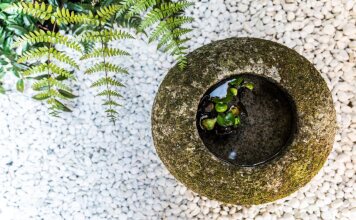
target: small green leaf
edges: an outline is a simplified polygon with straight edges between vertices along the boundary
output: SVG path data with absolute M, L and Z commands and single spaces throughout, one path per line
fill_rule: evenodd
M 234 81 L 229 82 L 229 85 L 234 86 L 236 87 L 240 85 L 244 80 L 242 77 L 238 77 L 233 80 Z
M 24 81 L 25 80 L 21 79 L 17 81 L 16 86 L 16 87 L 19 92 L 23 92 L 24 90 Z
M 235 118 L 234 122 L 234 126 L 236 126 L 240 124 L 241 122 L 241 120 L 239 116 Z
M 56 108 L 65 112 L 72 112 L 72 110 L 70 109 L 62 103 L 59 101 L 55 99 L 54 98 L 55 106 Z
M 254 88 L 254 84 L 250 83 L 245 83 L 243 86 L 248 89 L 252 91 Z
M 229 88 L 229 90 L 233 96 L 237 96 L 238 92 L 239 91 L 235 88 Z
M 2 59 L 0 59 L 0 64 L 5 66 L 6 64 L 7 66 L 8 62 Z
M 0 84 L 0 94 L 5 94 L 5 90 Z
M 218 125 L 223 126 L 221 127 L 225 127 L 225 114 L 220 113 L 219 115 L 218 113 L 217 120 Z
M 217 97 L 213 97 L 212 100 L 214 103 L 222 102 L 222 100 L 221 99 Z
M 215 105 L 215 110 L 220 113 L 225 112 L 226 111 L 228 107 L 225 103 L 220 102 Z
M 25 78 L 31 79 L 40 80 L 45 78 L 49 78 L 51 76 L 48 74 L 42 74 L 44 75 L 39 75 L 35 77 L 27 77 Z
M 235 119 L 234 115 L 230 112 L 226 114 L 220 113 L 219 113 L 217 118 L 217 122 L 220 126 L 225 127 L 234 125 Z
M 7 26 L 7 29 L 14 32 L 16 35 L 23 35 L 27 33 L 27 30 L 24 28 L 18 25 L 11 25 Z
M 65 97 L 71 99 L 75 99 L 73 98 L 79 97 L 75 95 L 70 92 L 64 90 L 58 89 L 58 92 Z
M 234 115 L 232 114 L 234 113 L 228 112 L 225 117 L 224 120 L 225 118 L 225 126 L 229 126 L 234 125 L 235 119 Z
M 233 95 L 228 89 L 227 96 L 220 100 L 222 101 L 220 102 L 227 103 L 231 102 L 233 98 Z
M 203 119 L 202 121 L 202 125 L 205 129 L 209 131 L 214 129 L 215 124 L 217 120 L 217 118 L 212 118 L 214 119 L 206 118 L 208 119 Z
M 45 100 L 49 98 L 50 96 L 50 95 L 36 94 L 38 95 L 34 95 L 32 98 L 39 101 Z
M 3 10 L 7 8 L 7 7 L 11 5 L 10 3 L 0 3 L 0 9 Z

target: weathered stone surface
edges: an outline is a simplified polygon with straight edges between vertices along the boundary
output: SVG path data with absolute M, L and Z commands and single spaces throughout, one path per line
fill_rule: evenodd
M 293 50 L 273 42 L 259 39 L 247 38 L 232 38 L 212 43 L 202 47 L 188 55 L 189 65 L 183 72 L 176 67 L 172 68 L 162 83 L 155 100 L 152 115 L 152 128 L 154 141 L 158 155 L 171 173 L 189 188 L 198 193 L 212 199 L 234 204 L 259 204 L 273 201 L 287 196 L 309 182 L 314 175 L 320 170 L 332 148 L 336 127 L 335 111 L 330 93 L 324 81 L 312 64 Z M 206 90 L 221 80 L 229 76 L 244 73 L 252 73 L 267 77 L 275 81 L 291 95 L 295 103 L 297 118 L 297 129 L 294 139 L 283 155 L 263 165 L 254 167 L 244 167 L 234 166 L 223 162 L 215 157 L 204 145 L 199 136 L 196 126 L 196 114 L 199 102 Z

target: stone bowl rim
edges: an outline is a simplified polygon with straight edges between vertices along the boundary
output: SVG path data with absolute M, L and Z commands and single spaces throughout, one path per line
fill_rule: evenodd
M 198 65 L 189 65 L 183 72 L 179 71 L 177 66 L 172 67 L 162 82 L 155 98 L 152 110 L 152 131 L 153 141 L 158 155 L 171 174 L 189 188 L 209 198 L 221 201 L 225 203 L 246 205 L 266 203 L 285 197 L 299 189 L 311 180 L 322 167 L 331 150 L 336 131 L 336 116 L 332 101 L 331 94 L 320 74 L 308 60 L 293 50 L 276 42 L 255 38 L 231 38 L 214 42 L 197 49 L 188 55 L 188 62 L 203 56 L 203 59 L 198 59 Z M 205 78 L 212 76 L 219 80 L 229 75 L 254 71 L 249 71 L 244 67 L 268 70 L 264 75 L 278 81 L 278 76 L 274 75 L 274 66 L 264 66 L 265 59 L 261 64 L 258 58 L 263 57 L 270 61 L 269 52 L 263 51 L 266 48 L 275 52 L 272 57 L 278 64 L 276 68 L 281 71 L 280 86 L 285 87 L 296 103 L 298 115 L 298 130 L 297 135 L 286 154 L 277 160 L 263 166 L 253 167 L 244 167 L 232 168 L 208 155 L 205 149 L 196 146 L 204 146 L 197 131 L 195 118 L 196 108 L 191 114 L 184 105 L 179 108 L 164 102 L 165 98 L 172 93 L 171 82 L 185 83 L 190 80 L 189 71 L 203 71 Z M 301 99 L 297 101 L 295 94 L 289 91 L 298 85 L 291 79 L 306 81 L 309 85 L 307 93 L 316 106 L 305 104 L 308 100 Z M 229 63 L 229 54 L 236 52 L 226 52 L 218 48 L 223 47 L 227 50 L 230 43 L 234 47 L 248 49 L 247 54 L 236 51 L 242 60 L 247 64 L 241 68 L 233 65 L 241 64 L 239 60 Z M 178 140 L 183 143 L 171 142 L 177 139 L 174 132 L 181 129 L 184 125 L 194 129 L 188 131 Z M 172 112 L 179 118 L 179 112 L 184 112 L 188 115 L 193 115 L 194 120 L 190 121 L 183 118 L 177 119 L 181 124 L 175 124 L 176 118 L 170 116 Z M 198 85 L 188 82 L 183 90 L 193 90 L 193 94 Z M 222 191 L 216 191 L 214 187 L 217 183 L 226 188 Z M 218 65 L 211 65 L 211 57 L 219 59 Z M 204 87 L 209 89 L 216 81 L 210 80 Z M 198 104 L 206 89 L 198 95 L 196 100 Z M 255 56 L 252 64 L 248 65 L 251 53 Z M 168 112 L 157 110 L 162 108 L 174 107 Z M 319 137 L 320 141 L 309 141 L 312 136 Z M 290 59 L 284 59 L 283 55 L 288 55 Z M 259 180 L 259 182 L 250 181 L 250 179 Z M 324 115 L 326 118 L 317 118 Z M 215 53 L 217 48 L 219 55 Z M 183 142 L 187 139 L 191 142 Z M 315 83 L 314 87 L 309 86 Z M 201 79 L 196 77 L 196 81 Z M 228 182 L 234 184 L 227 185 Z

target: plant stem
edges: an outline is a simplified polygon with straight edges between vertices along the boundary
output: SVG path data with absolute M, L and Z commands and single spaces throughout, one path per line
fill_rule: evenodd
M 105 63 L 106 65 L 106 60 L 105 51 L 107 48 L 107 42 L 104 42 L 104 38 L 102 34 L 101 36 L 102 52 L 103 57 L 104 69 L 106 80 L 108 77 L 108 73 Z M 112 112 L 110 111 L 113 110 L 111 102 L 112 101 L 110 93 L 108 93 L 109 108 L 110 112 L 111 113 L 109 113 L 112 118 L 114 117 Z M 109 92 L 109 84 L 110 83 L 106 82 L 106 87 Z M 100 27 L 101 31 L 105 30 L 102 23 Z M 113 120 L 114 126 L 115 124 L 115 120 Z
M 53 77 L 51 72 L 50 71 L 49 66 L 51 62 L 51 48 L 53 47 L 53 43 L 51 41 L 48 46 L 48 51 L 47 66 L 47 74 L 49 75 L 48 82 L 48 91 L 50 92 L 50 96 L 53 96 L 51 94 L 51 82 L 50 84 L 49 79 L 52 79 Z M 56 21 L 53 26 L 53 29 L 52 31 L 53 33 L 56 27 Z M 51 100 L 54 101 L 52 97 L 51 98 Z

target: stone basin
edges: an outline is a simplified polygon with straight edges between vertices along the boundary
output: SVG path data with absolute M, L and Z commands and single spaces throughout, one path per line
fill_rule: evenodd
M 170 70 L 161 84 L 153 105 L 152 118 L 152 134 L 157 153 L 166 167 L 174 177 L 192 190 L 206 197 L 226 203 L 248 205 L 266 203 L 288 196 L 309 182 L 323 166 L 332 148 L 336 129 L 336 118 L 332 98 L 325 82 L 319 73 L 309 61 L 295 51 L 275 42 L 252 38 L 230 38 L 206 45 L 188 54 L 188 67 L 182 71 L 176 66 Z M 257 86 L 255 92 L 244 96 L 248 115 L 242 122 L 236 133 L 225 138 L 208 135 L 201 130 L 197 122 L 197 113 L 201 99 L 216 85 L 220 84 L 234 76 L 242 76 L 253 81 Z M 231 160 L 231 152 L 236 156 Z

